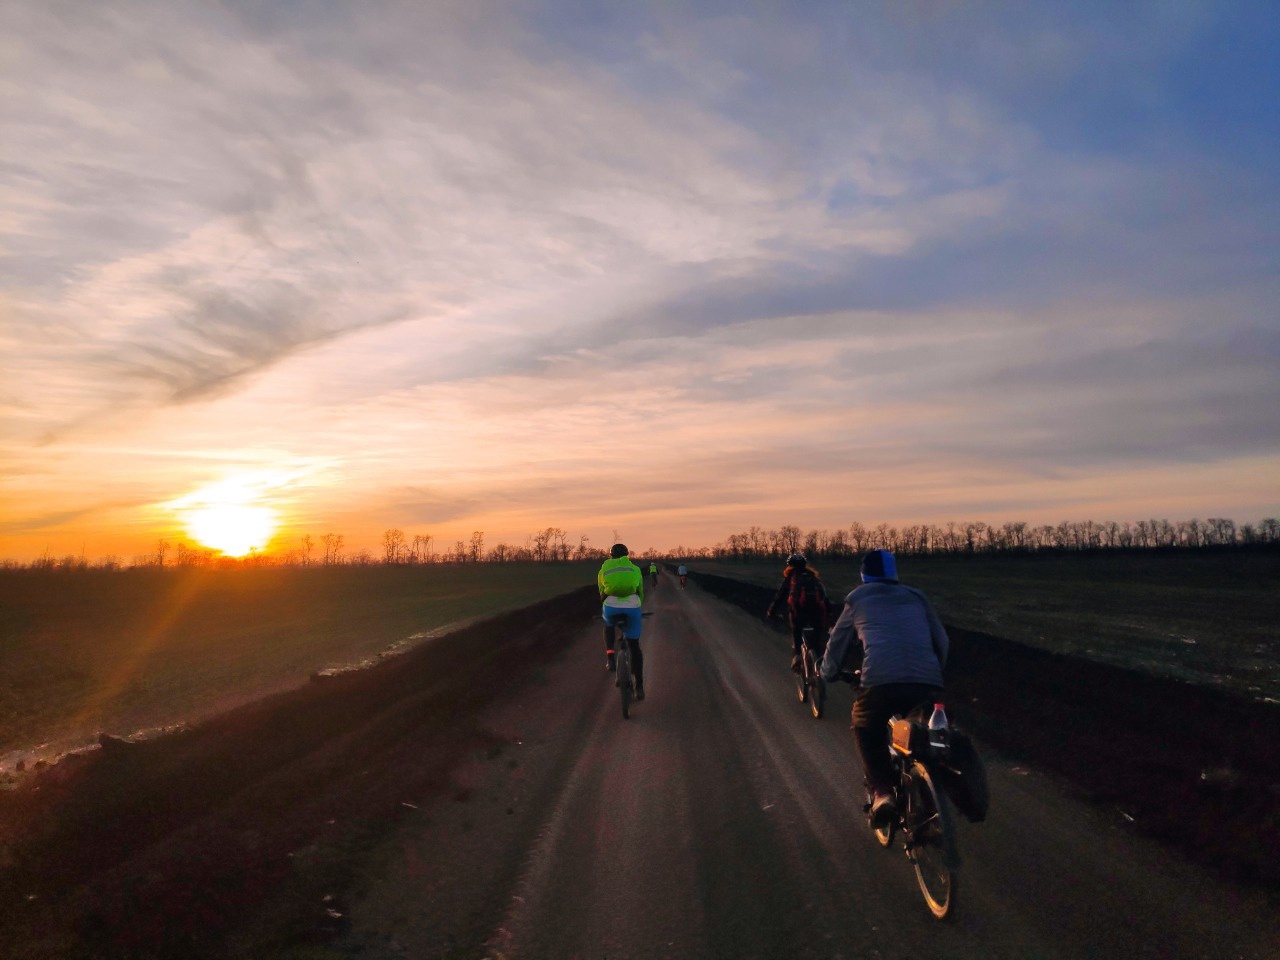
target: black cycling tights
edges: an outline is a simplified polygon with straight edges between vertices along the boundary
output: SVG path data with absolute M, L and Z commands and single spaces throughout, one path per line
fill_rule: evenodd
M 643 655 L 640 645 L 640 638 L 630 639 L 624 637 L 624 641 L 629 645 L 632 662 L 632 672 L 637 683 L 643 683 Z M 615 650 L 615 632 L 617 628 L 607 627 L 605 631 L 606 650 Z

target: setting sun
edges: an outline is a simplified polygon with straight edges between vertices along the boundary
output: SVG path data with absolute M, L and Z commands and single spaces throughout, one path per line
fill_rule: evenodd
M 190 536 L 200 544 L 230 557 L 242 557 L 254 550 L 264 550 L 281 525 L 281 518 L 277 510 L 271 505 L 273 492 L 289 481 L 287 476 L 268 473 L 244 472 L 202 487 L 165 505 L 174 514 Z
M 255 549 L 261 549 L 269 542 L 278 525 L 276 513 L 267 507 L 238 504 L 208 505 L 188 513 L 185 521 L 188 532 L 203 545 L 219 551 L 228 556 L 240 557 Z

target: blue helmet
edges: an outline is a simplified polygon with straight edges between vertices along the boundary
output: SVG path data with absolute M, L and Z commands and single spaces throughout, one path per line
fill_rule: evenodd
M 861 568 L 861 578 L 864 583 L 889 581 L 896 582 L 897 578 L 896 564 L 893 554 L 886 550 L 879 549 L 868 552 L 863 558 Z

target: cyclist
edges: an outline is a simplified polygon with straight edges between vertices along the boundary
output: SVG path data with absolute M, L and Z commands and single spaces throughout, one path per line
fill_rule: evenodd
M 801 646 L 804 628 L 812 626 L 815 662 L 822 658 L 827 622 L 827 594 L 816 569 L 809 566 L 805 556 L 797 551 L 791 554 L 783 573 L 783 579 L 765 615 L 765 619 L 771 619 L 778 607 L 785 602 L 789 613 L 793 644 L 792 671 L 801 672 Z
M 627 547 L 620 542 L 612 546 L 609 559 L 603 563 L 598 573 L 598 588 L 603 608 L 608 671 L 616 671 L 615 628 L 612 619 L 618 616 L 626 617 L 622 633 L 631 653 L 636 699 L 643 700 L 645 696 L 643 682 L 643 657 L 640 647 L 640 641 L 644 592 L 642 571 L 629 559 Z
M 862 584 L 848 594 L 843 610 L 832 629 L 825 656 L 818 669 L 827 682 L 855 668 L 861 659 L 861 686 L 856 692 L 852 713 L 855 746 L 866 780 L 872 821 L 882 821 L 894 814 L 891 790 L 893 775 L 888 755 L 887 724 L 892 715 L 905 716 L 922 703 L 934 701 L 941 695 L 949 638 L 933 606 L 921 591 L 898 582 L 894 555 L 887 550 L 872 550 L 864 556 L 861 567 Z
M 685 588 L 688 573 L 686 565 L 680 564 L 677 571 L 681 588 Z
M 658 579 L 659 569 L 656 562 L 651 562 L 648 568 L 648 570 L 651 580 L 652 586 L 656 588 Z

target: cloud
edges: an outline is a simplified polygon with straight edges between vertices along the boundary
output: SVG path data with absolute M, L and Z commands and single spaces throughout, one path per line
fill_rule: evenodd
M 1277 291 L 1275 113 L 1247 83 L 1266 79 L 1269 21 L 1250 3 L 1212 9 L 1086 4 L 1065 20 L 1053 10 L 909 3 L 873 12 L 827 2 L 747 14 L 699 5 L 598 9 L 538 1 L 502 9 L 465 4 L 5 5 L 0 35 L 5 143 L 0 160 L 0 447 L 22 485 L 88 463 L 84 442 L 213 451 L 164 482 L 196 487 L 217 461 L 334 458 L 343 483 L 310 490 L 311 510 L 340 510 L 343 489 L 394 522 L 467 523 L 491 510 L 519 524 L 559 503 L 584 516 L 597 488 L 626 490 L 608 509 L 641 514 L 695 501 L 708 516 L 760 509 L 807 475 L 830 487 L 825 503 L 841 502 L 853 486 L 892 501 L 895 477 L 1026 477 L 1028 490 L 1004 489 L 1009 504 L 1034 503 L 1042 479 L 1276 456 Z M 638 445 L 652 486 L 630 490 Z M 1211 52 L 1240 39 L 1230 71 Z

